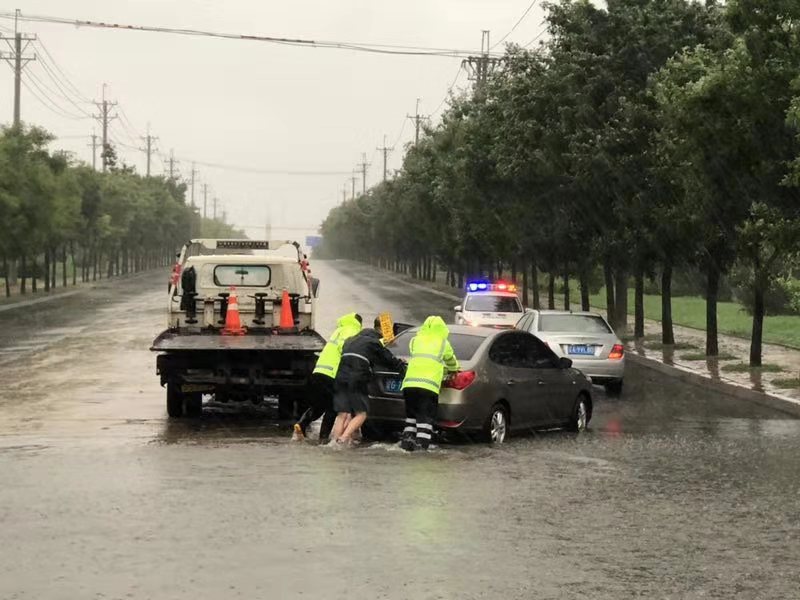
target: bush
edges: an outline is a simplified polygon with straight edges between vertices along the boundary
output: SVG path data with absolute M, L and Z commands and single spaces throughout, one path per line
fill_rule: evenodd
M 788 275 L 783 275 L 772 280 L 765 294 L 765 315 L 800 315 L 800 280 Z M 731 276 L 736 298 L 745 308 L 750 315 L 753 311 L 753 273 L 751 268 L 743 266 L 737 266 Z

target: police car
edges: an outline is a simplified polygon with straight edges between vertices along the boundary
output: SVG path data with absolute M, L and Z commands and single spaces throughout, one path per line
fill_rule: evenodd
M 497 329 L 513 328 L 519 320 L 524 311 L 517 293 L 516 285 L 500 281 L 496 282 L 482 281 L 472 281 L 467 284 L 465 297 L 461 305 L 454 307 L 455 313 L 455 324 L 499 328 Z

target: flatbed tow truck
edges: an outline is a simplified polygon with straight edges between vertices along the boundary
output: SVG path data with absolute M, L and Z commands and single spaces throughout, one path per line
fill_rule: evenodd
M 179 256 L 177 270 L 181 274 L 170 283 L 167 311 L 168 327 L 152 342 L 151 350 L 157 353 L 157 373 L 166 389 L 167 414 L 172 418 L 201 416 L 204 395 L 213 395 L 215 402 L 248 402 L 257 405 L 277 397 L 280 418 L 290 418 L 300 407 L 307 380 L 326 341 L 315 331 L 315 316 L 319 282 L 309 274 L 299 243 L 286 240 L 274 241 L 195 239 L 185 244 Z M 243 334 L 227 336 L 225 326 L 232 293 L 236 295 Z M 291 310 L 291 326 L 281 322 L 281 315 L 288 317 L 283 303 L 288 299 Z M 278 251 L 289 248 L 291 257 Z

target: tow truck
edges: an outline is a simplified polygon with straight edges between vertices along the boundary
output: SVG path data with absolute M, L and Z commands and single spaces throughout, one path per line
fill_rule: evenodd
M 325 341 L 315 330 L 315 317 L 319 283 L 304 267 L 302 250 L 297 242 L 285 240 L 194 239 L 184 245 L 178 259 L 180 277 L 170 282 L 167 309 L 167 328 L 153 341 L 150 350 L 158 353 L 156 365 L 162 386 L 166 386 L 166 405 L 169 418 L 196 417 L 202 415 L 203 395 L 213 395 L 215 402 L 249 402 L 257 406 L 277 397 L 279 417 L 288 418 L 296 413 L 318 352 L 323 349 Z M 225 335 L 229 304 L 233 308 L 232 294 L 236 296 L 242 328 L 241 335 Z M 284 304 L 287 299 L 291 313 L 291 327 L 280 319 L 288 315 Z
M 513 328 L 522 316 L 524 311 L 517 292 L 517 288 L 515 284 L 502 281 L 493 282 L 485 280 L 468 281 L 464 299 L 460 305 L 454 307 L 455 316 L 454 320 L 455 324 L 488 327 L 500 329 Z

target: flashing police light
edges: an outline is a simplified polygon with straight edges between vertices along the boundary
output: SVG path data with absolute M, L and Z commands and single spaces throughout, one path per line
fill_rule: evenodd
M 483 291 L 493 291 L 516 292 L 518 287 L 514 284 L 510 284 L 502 281 L 498 282 L 478 281 L 468 282 L 467 287 L 468 291 L 472 292 Z

